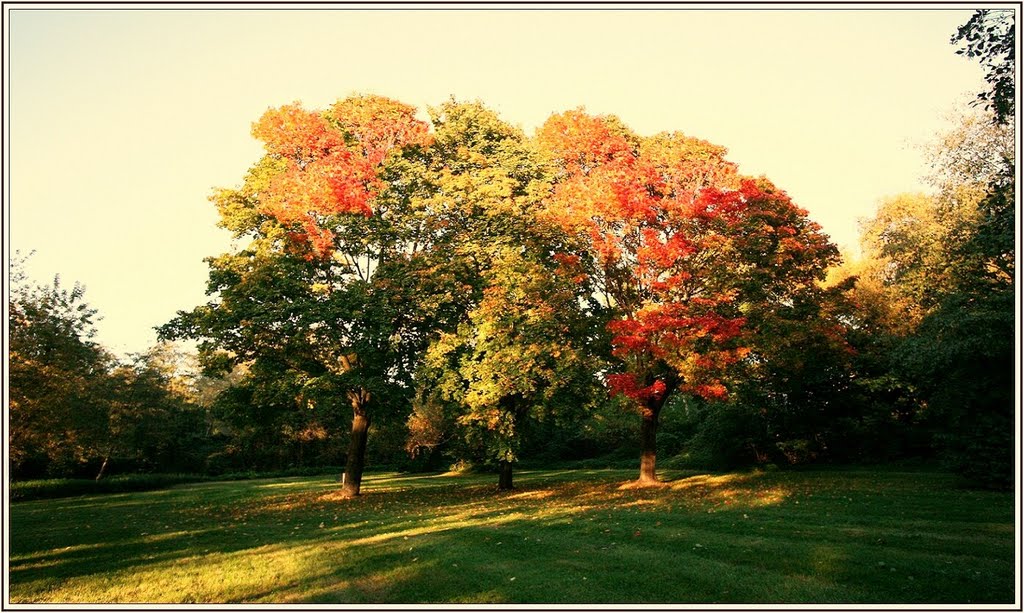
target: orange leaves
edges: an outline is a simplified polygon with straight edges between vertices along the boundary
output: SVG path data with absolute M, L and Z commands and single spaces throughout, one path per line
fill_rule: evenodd
M 563 174 L 555 187 L 547 209 L 548 215 L 570 233 L 587 233 L 601 266 L 614 265 L 628 250 L 620 243 L 630 228 L 652 222 L 657 215 L 655 199 L 657 176 L 639 164 L 633 141 L 638 140 L 613 117 L 595 117 L 576 110 L 551 117 L 538 132 L 537 139 L 542 148 L 552 157 Z
M 627 161 L 633 157 L 633 149 L 629 138 L 631 134 L 613 117 L 589 116 L 580 108 L 550 117 L 540 129 L 537 136 L 539 143 L 569 175 L 587 174 L 595 168 L 619 161 Z
M 253 126 L 253 135 L 263 141 L 268 154 L 284 161 L 283 169 L 270 178 L 266 190 L 260 194 L 260 210 L 286 227 L 295 244 L 309 249 L 308 257 L 327 257 L 333 250 L 335 233 L 331 230 L 332 218 L 339 215 L 371 216 L 373 199 L 377 189 L 377 169 L 391 150 L 409 144 L 425 144 L 428 138 L 427 126 L 413 117 L 415 110 L 411 107 L 385 98 L 369 96 L 352 98 L 337 102 L 328 113 L 305 110 L 297 103 L 268 110 Z
M 609 323 L 614 354 L 636 369 L 652 368 L 649 358 L 674 370 L 685 388 L 707 397 L 722 397 L 726 390 L 711 372 L 740 358 L 738 350 L 728 348 L 739 335 L 744 319 L 728 314 L 735 294 L 725 281 L 742 262 L 735 260 L 732 244 L 749 199 L 762 194 L 757 184 L 739 181 L 735 165 L 724 160 L 725 149 L 678 133 L 639 139 L 612 117 L 594 117 L 577 110 L 554 116 L 538 131 L 538 141 L 551 155 L 559 169 L 547 213 L 568 232 L 586 240 L 606 288 L 623 311 L 623 318 Z M 608 376 L 611 389 L 643 403 L 661 398 L 668 388 L 664 382 L 638 371 Z
M 318 113 L 304 110 L 298 102 L 275 109 L 269 109 L 258 121 L 253 124 L 252 135 L 263 142 L 268 153 L 296 159 L 305 162 L 333 152 L 345 149 L 345 142 L 342 134 L 331 128 L 327 120 Z
M 361 150 L 363 156 L 371 166 L 379 166 L 393 149 L 408 145 L 427 145 L 431 141 L 427 124 L 415 118 L 416 109 L 409 105 L 380 96 L 354 96 L 337 102 L 331 107 L 329 115 L 355 142 Z
M 724 385 L 718 382 L 706 384 L 700 384 L 692 387 L 692 391 L 696 394 L 707 399 L 724 399 L 729 395 Z

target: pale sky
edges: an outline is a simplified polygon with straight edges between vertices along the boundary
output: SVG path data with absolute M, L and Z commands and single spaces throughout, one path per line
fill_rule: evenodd
M 249 127 L 267 108 L 298 100 L 317 109 L 353 93 L 379 93 L 422 108 L 449 99 L 480 100 L 530 133 L 551 114 L 583 105 L 589 112 L 616 114 L 641 135 L 674 129 L 725 146 L 743 174 L 768 176 L 816 219 L 841 247 L 856 244 L 856 219 L 872 215 L 881 197 L 923 188 L 918 179 L 926 171 L 917 147 L 948 126 L 946 117 L 983 87 L 981 67 L 955 54 L 948 39 L 973 11 L 944 9 L 814 10 L 385 10 L 201 10 L 183 7 L 172 10 L 30 10 L 9 7 L 7 190 L 4 199 L 10 249 L 37 250 L 28 270 L 34 279 L 47 282 L 56 273 L 87 286 L 86 300 L 103 315 L 97 339 L 116 353 L 140 352 L 157 340 L 152 328 L 203 302 L 207 270 L 203 258 L 229 250 L 230 236 L 215 227 L 216 215 L 208 197 L 215 186 L 236 187 L 262 150 Z

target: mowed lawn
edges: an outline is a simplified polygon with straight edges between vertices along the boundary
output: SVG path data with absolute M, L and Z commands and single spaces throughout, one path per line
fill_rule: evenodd
M 519 471 L 514 492 L 497 493 L 493 476 L 369 474 L 360 499 L 338 500 L 336 479 L 323 477 L 204 483 L 158 491 L 12 503 L 10 510 L 10 594 L 12 602 L 250 603 L 1014 603 L 1014 495 L 958 489 L 952 476 L 937 473 L 870 470 L 783 471 L 722 474 L 664 471 L 669 487 L 643 490 L 622 488 L 634 470 Z

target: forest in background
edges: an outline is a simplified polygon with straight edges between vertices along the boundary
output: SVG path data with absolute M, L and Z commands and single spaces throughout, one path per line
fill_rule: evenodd
M 960 52 L 983 61 L 991 88 L 979 96 L 985 112 L 966 112 L 930 149 L 932 192 L 888 197 L 861 229 L 861 255 L 843 258 L 816 224 L 766 177 L 744 177 L 719 145 L 677 132 L 640 136 L 618 119 L 574 110 L 552 116 L 531 138 L 479 102 L 448 101 L 432 109 L 429 125 L 401 102 L 370 95 L 345 98 L 325 110 L 288 105 L 269 110 L 252 128 L 266 150 L 236 188 L 218 190 L 212 198 L 238 249 L 210 258 L 209 301 L 160 328 L 165 342 L 128 360 L 119 360 L 93 340 L 96 316 L 80 285 L 40 284 L 25 278 L 22 255 L 12 261 L 9 315 L 9 461 L 12 479 L 142 473 L 216 474 L 345 466 L 347 491 L 357 494 L 363 467 L 414 470 L 475 466 L 495 470 L 509 487 L 515 463 L 633 463 L 644 481 L 655 481 L 655 466 L 714 468 L 919 458 L 942 463 L 981 487 L 1013 486 L 1015 311 L 1013 25 L 1002 12 L 979 11 L 954 37 Z M 172 340 L 198 341 L 195 356 L 176 348 Z

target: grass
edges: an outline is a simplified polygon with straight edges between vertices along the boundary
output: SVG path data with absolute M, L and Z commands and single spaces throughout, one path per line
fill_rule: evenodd
M 667 488 L 622 489 L 634 470 L 575 470 L 571 471 L 520 471 L 514 492 L 497 493 L 490 475 L 435 475 L 369 474 L 363 483 L 365 496 L 351 501 L 337 498 L 338 483 L 331 477 L 300 477 L 181 485 L 167 490 L 17 502 L 10 507 L 10 599 L 16 603 L 687 603 L 1014 603 L 1014 495 L 956 489 L 953 478 L 938 473 L 861 470 L 710 474 L 666 470 Z
M 217 476 L 190 474 L 126 474 L 107 477 L 101 480 L 65 478 L 30 480 L 13 482 L 10 486 L 10 498 L 15 501 L 109 493 L 163 489 L 176 484 L 217 481 L 245 480 L 249 479 L 292 476 L 316 476 L 341 473 L 345 468 L 338 466 L 337 467 L 300 468 L 261 473 L 251 472 L 228 473 Z

